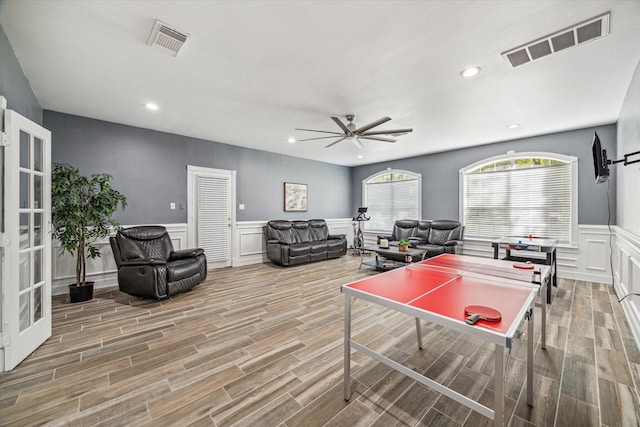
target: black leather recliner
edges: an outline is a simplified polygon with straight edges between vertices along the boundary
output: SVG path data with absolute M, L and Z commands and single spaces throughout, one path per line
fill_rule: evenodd
M 110 237 L 110 242 L 118 270 L 118 281 L 120 290 L 128 294 L 144 298 L 162 299 L 189 290 L 206 279 L 207 273 L 207 263 L 203 248 L 174 251 L 169 234 L 164 226 L 138 226 L 119 230 L 115 237 Z

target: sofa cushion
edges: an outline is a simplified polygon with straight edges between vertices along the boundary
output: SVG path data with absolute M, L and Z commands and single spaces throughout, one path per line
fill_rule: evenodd
M 328 241 L 324 240 L 322 241 L 318 241 L 310 242 L 310 254 L 326 253 L 327 249 L 327 242 Z
M 415 236 L 421 240 L 426 241 L 424 242 L 428 241 L 429 235 L 431 228 L 431 221 L 425 220 L 420 220 L 418 223 L 416 231 Z
M 292 221 L 293 233 L 295 242 L 311 242 L 311 235 L 309 229 L 309 225 L 307 221 Z
M 442 245 L 449 240 L 450 230 L 440 230 L 431 228 L 429 235 L 428 243 L 434 245 Z
M 283 220 L 274 220 L 268 222 L 266 230 L 267 232 L 267 240 L 278 240 L 289 243 L 294 243 L 295 241 L 293 236 L 292 225 L 291 221 Z
M 422 245 L 418 245 L 418 249 L 423 249 L 427 251 L 424 257 L 425 259 L 428 258 L 445 253 L 445 247 L 440 245 L 429 244 L 426 244 Z
M 308 255 L 310 252 L 310 243 L 308 242 L 302 242 L 300 243 L 296 243 L 289 245 L 289 254 L 290 258 L 297 257 L 304 255 Z
M 396 241 L 403 239 L 407 239 L 410 237 L 414 237 L 417 229 L 418 221 L 416 220 L 396 220 L 394 224 L 392 239 Z
M 308 221 L 309 225 L 309 229 L 312 241 L 316 241 L 327 240 L 329 234 L 329 230 L 324 219 L 313 219 Z

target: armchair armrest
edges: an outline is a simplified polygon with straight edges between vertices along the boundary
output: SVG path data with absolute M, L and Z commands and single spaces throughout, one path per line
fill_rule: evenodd
M 377 238 L 378 240 L 382 239 L 386 239 L 390 241 L 393 240 L 393 236 L 391 235 L 378 235 Z
M 157 258 L 145 259 L 147 258 L 133 258 L 135 259 L 126 260 L 122 261 L 121 266 L 138 266 L 159 265 L 166 265 L 167 261 L 163 259 Z
M 174 251 L 171 252 L 169 259 L 171 261 L 185 259 L 195 258 L 204 253 L 204 250 L 200 248 L 196 248 L 194 249 L 189 249 Z

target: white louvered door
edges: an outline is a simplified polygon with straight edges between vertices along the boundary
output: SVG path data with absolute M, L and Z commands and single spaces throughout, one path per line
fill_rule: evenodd
M 235 171 L 229 171 L 188 166 L 188 212 L 189 220 L 188 225 L 189 247 L 198 247 L 205 250 L 209 269 L 232 266 L 232 238 L 235 219 Z

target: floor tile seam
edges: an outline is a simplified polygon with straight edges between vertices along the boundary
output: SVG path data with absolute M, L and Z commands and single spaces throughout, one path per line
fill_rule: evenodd
M 560 396 L 562 393 L 562 381 L 564 377 L 565 361 L 567 358 L 567 352 L 569 345 L 569 338 L 571 335 L 571 320 L 567 327 L 567 334 L 562 351 L 562 367 L 560 370 L 560 374 L 558 390 L 558 396 L 556 396 L 556 402 L 560 403 Z M 571 319 L 577 292 L 575 291 L 578 284 L 576 280 L 572 280 L 573 284 L 571 292 L 571 303 L 569 306 L 569 319 Z M 591 302 L 591 332 L 595 335 L 593 316 L 593 302 Z M 555 426 L 558 419 L 558 414 L 560 411 L 560 405 L 557 404 L 553 420 Z M 593 343 L 593 353 L 595 358 L 596 349 L 595 348 L 595 337 Z M 596 379 L 596 393 L 598 400 L 600 395 L 597 390 L 597 377 Z M 589 296 L 594 297 L 591 293 L 591 286 L 589 286 Z M 598 411 L 598 422 L 600 422 L 600 411 Z M 596 378 L 598 368 L 596 364 Z M 563 279 L 565 282 L 569 279 Z
M 640 384 L 637 383 L 636 378 L 632 375 L 633 369 L 630 360 L 626 345 L 624 343 L 623 338 L 620 331 L 621 331 L 620 324 L 618 318 L 614 310 L 613 317 L 615 321 L 616 329 L 617 334 L 621 341 L 627 367 L 631 376 L 631 379 L 635 390 L 636 398 L 640 403 Z M 611 292 L 609 291 L 610 299 L 609 297 L 609 302 L 611 305 Z M 617 303 L 620 303 L 619 299 Z
M 598 373 L 598 353 L 596 350 L 596 339 L 595 320 L 593 316 L 594 307 L 593 302 L 593 284 L 590 283 L 589 287 L 591 299 L 592 321 L 592 325 L 591 323 L 593 337 L 594 337 L 593 348 L 595 372 L 596 378 L 595 377 L 596 387 L 596 392 L 598 400 L 598 419 L 599 425 L 603 425 L 602 418 L 602 412 L 601 408 L 602 402 L 601 395 L 599 387 L 599 379 L 600 377 Z M 558 414 L 556 412 L 556 420 Z M 625 355 L 626 358 L 626 352 Z

